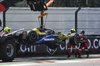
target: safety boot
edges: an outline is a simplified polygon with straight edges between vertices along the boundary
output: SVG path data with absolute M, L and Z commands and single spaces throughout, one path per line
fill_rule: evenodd
M 68 57 L 69 59 L 70 55 L 69 53 L 67 57 Z
M 81 58 L 81 54 L 78 53 L 78 57 L 76 58 Z
M 75 52 L 75 57 L 76 59 L 77 55 Z
M 87 53 L 87 58 L 89 58 L 89 53 L 87 51 L 86 55 Z
M 81 55 L 78 55 L 78 58 L 81 58 Z

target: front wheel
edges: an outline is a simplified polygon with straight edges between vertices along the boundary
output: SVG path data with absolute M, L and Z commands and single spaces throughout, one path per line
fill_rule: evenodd
M 4 62 L 12 62 L 10 61 L 14 60 L 16 53 L 16 48 L 15 43 L 13 39 L 11 39 L 13 40 L 9 39 L 7 40 L 2 44 L 0 46 L 0 59 Z

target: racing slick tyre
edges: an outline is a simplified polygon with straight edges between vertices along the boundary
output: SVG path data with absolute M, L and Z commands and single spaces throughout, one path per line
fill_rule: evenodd
M 0 59 L 4 62 L 12 62 L 14 60 L 16 53 L 16 47 L 15 43 L 13 39 L 11 39 L 13 40 L 9 39 L 7 40 L 2 44 L 0 46 Z
M 78 45 L 80 43 L 80 39 L 79 34 L 75 34 L 74 39 L 75 44 Z
M 80 38 L 78 34 L 74 34 L 76 35 L 70 37 L 69 42 L 70 44 L 74 45 L 78 45 L 80 41 Z
M 38 34 L 34 31 L 30 31 L 28 34 L 28 39 L 32 42 L 36 42 L 36 41 L 38 38 Z

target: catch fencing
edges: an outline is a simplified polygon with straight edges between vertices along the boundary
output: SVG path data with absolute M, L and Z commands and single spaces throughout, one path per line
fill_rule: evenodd
M 75 28 L 75 11 L 79 8 L 75 8 L 71 7 L 73 8 L 61 7 L 49 7 L 47 11 L 44 11 L 48 13 L 47 20 L 46 19 L 46 15 L 44 18 L 45 27 L 48 28 L 54 29 L 57 33 L 58 32 L 67 33 L 65 34 L 69 33 L 69 32 L 71 28 Z M 31 30 L 31 29 L 39 27 L 39 22 L 40 18 L 38 21 L 38 16 L 42 13 L 38 11 L 31 11 L 30 8 L 26 7 L 22 7 L 20 8 L 18 7 L 14 8 L 16 7 L 11 7 L 6 13 L 6 26 L 8 26 L 12 28 L 12 31 L 17 29 L 24 28 L 27 30 Z M 86 34 L 100 34 L 100 25 L 99 27 L 100 23 L 100 8 L 81 8 L 81 9 L 78 14 L 78 23 L 77 25 L 78 29 L 78 33 L 80 33 L 80 30 L 85 30 L 86 32 Z M 0 15 L 0 19 L 3 19 L 2 14 L 1 12 Z M 46 20 L 46 23 L 45 22 Z

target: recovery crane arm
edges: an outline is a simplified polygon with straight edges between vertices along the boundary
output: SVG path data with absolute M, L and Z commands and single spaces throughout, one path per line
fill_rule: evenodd
M 53 4 L 51 3 L 55 0 L 51 0 L 46 4 L 45 5 L 45 0 L 26 0 L 27 4 L 29 5 L 31 10 L 34 11 L 38 11 L 47 10 L 47 7 L 51 4 Z M 4 12 L 5 11 L 10 7 L 13 5 L 16 5 L 14 4 L 22 1 L 24 0 L 2 0 L 0 3 L 0 12 Z

